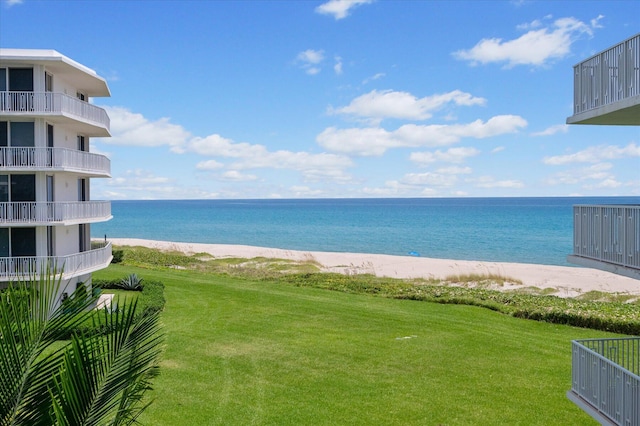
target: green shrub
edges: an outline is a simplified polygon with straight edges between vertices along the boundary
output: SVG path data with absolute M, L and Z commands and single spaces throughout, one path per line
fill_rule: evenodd
M 112 251 L 112 259 L 111 263 L 117 264 L 122 262 L 124 257 L 124 251 L 120 249 L 117 249 Z
M 137 300 L 137 308 L 136 319 L 154 312 L 162 311 L 165 303 L 164 292 L 164 283 L 157 281 L 146 281 L 137 291 L 141 292 Z M 106 334 L 112 331 L 109 327 L 104 315 L 94 315 L 70 331 L 64 338 L 70 338 L 72 334 L 82 334 L 87 335 L 102 334 Z M 94 288 L 109 289 L 122 289 L 121 285 L 123 280 L 107 280 L 93 279 L 92 284 Z M 67 314 L 72 315 L 76 314 L 73 309 L 68 309 Z M 70 297 L 68 303 L 72 303 L 73 297 Z

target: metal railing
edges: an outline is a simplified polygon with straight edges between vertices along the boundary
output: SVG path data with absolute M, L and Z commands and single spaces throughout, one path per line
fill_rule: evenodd
M 17 91 L 0 91 L 0 113 L 22 115 L 27 112 L 30 115 L 63 115 L 109 130 L 110 128 L 110 120 L 105 110 L 101 108 L 72 96 L 63 93 L 45 92 Z
M 574 255 L 635 269 L 640 269 L 640 205 L 574 205 Z
M 0 280 L 5 280 L 36 276 L 42 273 L 56 274 L 63 273 L 63 278 L 67 278 L 84 274 L 107 267 L 112 259 L 112 247 L 110 242 L 98 244 L 92 243 L 92 249 L 87 251 L 64 256 L 40 256 L 18 257 L 0 257 Z
M 574 115 L 623 100 L 631 97 L 640 95 L 640 33 L 623 42 L 599 53 L 584 61 L 574 66 Z
M 95 221 L 105 220 L 111 217 L 111 203 L 108 201 L 60 202 L 32 202 L 0 202 L 0 224 L 48 224 L 73 222 L 84 223 Z
M 640 426 L 640 338 L 630 338 L 577 340 L 572 342 L 572 387 L 570 393 L 579 398 L 575 401 L 587 404 L 587 408 L 594 410 L 600 415 L 617 425 L 634 426 Z
M 23 147 L 2 147 L 0 150 L 0 169 L 26 171 L 37 170 L 70 171 L 95 174 L 105 176 L 110 176 L 110 162 L 109 158 L 103 155 L 65 148 Z

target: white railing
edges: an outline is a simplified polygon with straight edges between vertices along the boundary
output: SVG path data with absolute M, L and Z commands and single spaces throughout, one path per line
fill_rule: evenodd
M 42 170 L 65 171 L 69 171 L 95 174 L 105 176 L 110 176 L 110 162 L 109 158 L 103 155 L 65 148 L 15 147 L 2 147 L 0 150 L 0 169 L 30 171 L 36 169 Z
M 110 120 L 105 110 L 80 99 L 63 93 L 43 92 L 19 91 L 2 91 L 0 94 L 0 113 L 22 115 L 27 112 L 30 115 L 62 115 L 74 118 L 108 130 L 110 129 Z
M 577 340 L 572 342 L 572 388 L 568 395 L 571 399 L 583 408 L 593 411 L 615 425 L 640 426 L 640 338 L 598 339 Z
M 0 203 L 0 224 L 48 224 L 73 222 L 84 223 L 105 220 L 111 217 L 111 203 L 108 201 L 86 201 L 84 202 L 4 202 Z
M 582 257 L 640 270 L 640 205 L 575 205 L 574 210 L 574 255 Z
M 638 34 L 617 45 L 597 54 L 586 60 L 574 66 L 574 115 L 578 114 L 632 97 L 640 95 L 640 34 Z
M 65 256 L 41 256 L 19 257 L 4 257 L 0 258 L 0 280 L 7 280 L 32 277 L 42 273 L 56 274 L 63 273 L 63 278 L 69 278 L 75 276 L 81 275 L 107 267 L 112 259 L 112 247 L 110 242 L 97 245 L 92 242 L 92 249 L 87 251 Z

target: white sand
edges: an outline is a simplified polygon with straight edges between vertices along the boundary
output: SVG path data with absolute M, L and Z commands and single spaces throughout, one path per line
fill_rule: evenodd
M 521 287 L 554 288 L 557 296 L 570 297 L 593 290 L 611 293 L 627 293 L 633 295 L 640 295 L 640 281 L 630 278 L 594 269 L 587 268 L 514 263 L 436 259 L 419 257 L 352 253 L 312 252 L 238 245 L 186 243 L 182 243 L 137 239 L 117 239 L 110 239 L 115 246 L 141 246 L 163 250 L 180 251 L 188 254 L 197 253 L 207 253 L 216 258 L 248 258 L 262 257 L 302 261 L 314 261 L 323 266 L 323 270 L 348 274 L 366 273 L 395 278 L 432 278 L 441 279 L 454 275 L 479 274 L 484 275 L 493 274 L 520 280 L 522 285 L 506 286 L 502 289 Z

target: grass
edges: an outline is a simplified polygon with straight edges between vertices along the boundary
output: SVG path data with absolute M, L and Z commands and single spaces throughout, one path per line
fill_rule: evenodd
M 162 317 L 166 334 L 166 349 L 152 396 L 154 402 L 140 420 L 149 425 L 197 424 L 218 425 L 324 425 L 421 424 L 434 425 L 503 424 L 549 425 L 554 424 L 596 424 L 564 395 L 570 387 L 571 339 L 613 336 L 607 333 L 516 318 L 474 306 L 450 305 L 395 299 L 291 285 L 261 269 L 252 276 L 237 274 L 237 267 L 221 266 L 227 272 L 213 271 L 204 264 L 192 269 L 158 268 L 151 262 L 137 266 L 113 265 L 93 276 L 112 280 L 134 272 L 146 280 L 159 280 L 165 284 L 166 305 Z

